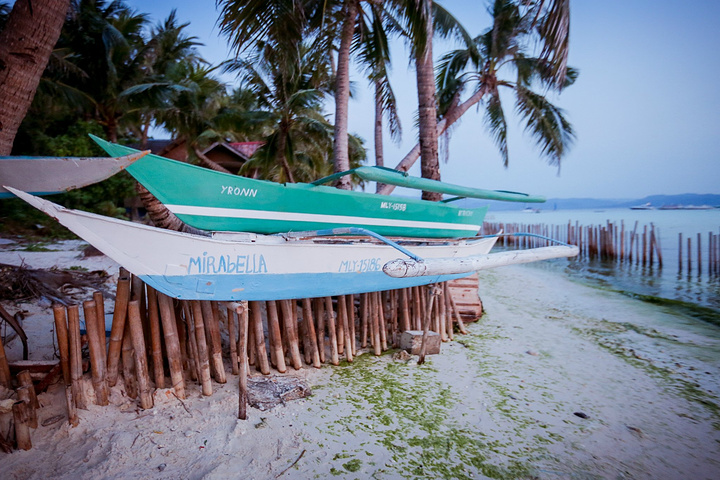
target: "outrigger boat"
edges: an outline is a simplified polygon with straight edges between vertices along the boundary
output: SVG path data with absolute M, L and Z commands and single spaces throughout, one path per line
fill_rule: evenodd
M 546 201 L 542 197 L 513 192 L 484 190 L 458 186 L 432 180 L 410 177 L 404 173 L 376 167 L 363 167 L 327 177 L 312 183 L 281 184 L 223 173 L 150 154 L 127 168 L 128 172 L 185 223 L 200 230 L 249 232 L 265 234 L 326 229 L 357 227 L 367 228 L 381 235 L 430 238 L 455 238 L 475 236 L 481 228 L 488 207 L 463 209 L 449 202 L 458 198 L 467 197 L 528 203 Z M 442 202 L 433 202 L 417 199 L 342 190 L 322 185 L 341 176 L 355 174 L 364 179 L 457 196 Z M 111 155 L 129 154 L 137 151 L 90 136 Z
M 8 185 L 21 190 L 38 195 L 44 195 L 61 193 L 96 183 L 106 179 L 131 165 L 139 159 L 145 156 L 150 151 L 133 151 L 114 157 L 38 157 L 12 156 L 0 157 L 0 185 Z M 0 186 L 0 198 L 13 198 L 12 194 Z
M 217 232 L 205 236 L 176 232 L 66 208 L 7 186 L 11 192 L 52 217 L 154 288 L 174 298 L 197 300 L 237 301 L 242 300 L 271 300 L 320 297 L 396 289 L 445 281 L 466 276 L 479 269 L 528 261 L 527 252 L 534 252 L 532 260 L 577 255 L 577 247 L 546 247 L 523 251 L 517 261 L 509 261 L 506 255 L 497 263 L 489 253 L 498 236 L 454 240 L 420 239 L 391 240 L 361 228 L 349 228 L 275 235 Z M 409 262 L 400 266 L 406 272 L 391 276 L 390 272 L 398 262 Z M 337 236 L 361 233 L 369 238 Z

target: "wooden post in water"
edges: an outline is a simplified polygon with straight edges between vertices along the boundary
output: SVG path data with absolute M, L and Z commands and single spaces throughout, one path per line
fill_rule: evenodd
M 698 272 L 698 276 L 702 276 L 702 252 L 701 235 L 699 232 L 697 235 L 697 260 L 698 264 L 697 268 Z
M 679 274 L 682 271 L 683 267 L 683 234 L 679 232 L 678 237 L 678 259 L 679 263 L 678 266 L 678 270 Z
M 691 250 L 693 249 L 691 248 L 692 242 L 691 237 L 688 236 L 687 241 L 687 254 L 688 270 L 688 274 L 691 273 L 692 265 Z

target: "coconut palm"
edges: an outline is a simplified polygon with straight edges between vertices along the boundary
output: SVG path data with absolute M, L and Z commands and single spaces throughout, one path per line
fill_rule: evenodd
M 4 23 L 0 32 L 0 87 L 0 155 L 9 155 L 18 129 L 29 108 L 41 77 L 53 48 L 59 37 L 69 4 L 69 0 L 49 0 L 41 2 L 32 2 L 28 0 L 17 0 L 9 14 L 3 13 Z M 18 55 L 13 52 L 23 51 L 23 55 Z M 7 5 L 4 4 L 3 12 L 7 12 Z
M 507 127 L 499 93 L 499 88 L 507 88 L 515 94 L 517 111 L 526 119 L 526 129 L 532 133 L 550 164 L 559 166 L 562 158 L 574 138 L 572 128 L 561 110 L 555 106 L 543 95 L 535 91 L 536 83 L 544 91 L 560 91 L 574 82 L 578 71 L 566 66 L 569 5 L 565 0 L 546 2 L 521 2 L 510 0 L 496 0 L 490 10 L 494 24 L 482 34 L 465 42 L 467 47 L 448 53 L 440 62 L 438 78 L 439 92 L 438 98 L 442 115 L 437 127 L 437 135 L 442 135 L 473 106 L 485 100 L 487 125 L 501 153 L 504 165 L 508 166 Z M 395 168 L 406 172 L 421 155 L 421 146 L 417 144 Z M 530 52 L 537 42 L 542 46 L 540 54 L 534 57 Z M 461 95 L 471 87 L 473 93 L 462 102 Z M 387 194 L 393 190 L 393 186 L 386 186 L 380 192 Z M 515 81 L 503 78 L 514 71 L 516 75 Z

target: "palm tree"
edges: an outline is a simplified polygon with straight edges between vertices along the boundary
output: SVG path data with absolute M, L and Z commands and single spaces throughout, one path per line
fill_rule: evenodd
M 517 110 L 526 120 L 526 127 L 537 139 L 542 153 L 548 157 L 550 164 L 559 166 L 562 158 L 574 137 L 572 128 L 561 110 L 550 103 L 546 97 L 532 90 L 537 82 L 543 90 L 559 92 L 574 82 L 578 72 L 566 65 L 569 5 L 565 0 L 527 4 L 511 0 L 495 0 L 490 11 L 494 24 L 484 33 L 466 42 L 466 47 L 449 53 L 441 60 L 438 77 L 440 106 L 443 113 L 437 127 L 437 135 L 442 135 L 473 106 L 486 99 L 486 122 L 501 153 L 504 165 L 508 165 L 507 127 L 499 94 L 499 87 L 511 89 L 516 97 Z M 395 168 L 406 172 L 421 155 L 420 145 L 416 145 Z M 542 46 L 540 54 L 535 58 L 528 52 L 538 40 Z M 515 82 L 503 79 L 501 75 L 514 69 L 517 75 Z M 472 96 L 460 102 L 461 95 L 469 86 L 474 88 Z M 385 186 L 380 193 L 389 194 L 395 187 Z
M 28 0 L 17 0 L 4 23 L 0 35 L 0 155 L 9 155 L 18 129 L 30 106 L 34 95 L 53 48 L 59 37 L 70 0 L 48 0 L 40 2 L 32 2 Z M 23 55 L 13 53 L 21 51 Z

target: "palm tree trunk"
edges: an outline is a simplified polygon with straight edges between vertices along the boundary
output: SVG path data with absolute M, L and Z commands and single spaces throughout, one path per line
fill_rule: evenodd
M 334 172 L 340 172 L 350 170 L 349 159 L 348 134 L 348 110 L 350 83 L 349 74 L 350 52 L 358 11 L 357 0 L 346 0 L 343 7 L 344 15 L 340 47 L 338 53 L 338 61 L 336 82 L 335 105 L 336 103 L 333 152 L 334 160 Z M 336 184 L 337 188 L 350 190 L 352 186 L 349 176 L 344 176 L 337 180 Z
M 287 160 L 286 152 L 287 144 L 287 129 L 282 127 L 279 134 L 277 152 L 277 158 L 283 169 L 285 173 L 287 181 L 290 183 L 295 183 L 292 171 Z
M 153 224 L 157 227 L 181 232 L 207 236 L 208 233 L 190 226 L 183 222 L 169 210 L 140 183 L 136 183 L 136 190 Z
M 438 137 L 443 134 L 473 106 L 480 102 L 488 90 L 484 85 L 479 90 L 464 102 L 450 109 L 437 124 L 437 131 Z M 397 165 L 395 169 L 399 171 L 405 172 L 410 169 L 421 155 L 420 144 L 416 144 L 413 148 Z M 394 190 L 395 186 L 390 185 L 386 185 L 377 193 L 389 195 Z
M 200 151 L 197 147 L 193 147 L 193 150 L 196 156 L 200 159 L 202 164 L 207 167 L 213 170 L 225 173 L 231 174 L 231 172 L 209 158 Z
M 58 39 L 71 0 L 45 0 L 41 1 L 17 0 L 0 35 L 0 155 L 9 155 L 18 129 L 32 102 L 36 90 L 53 48 Z
M 440 180 L 438 153 L 438 141 L 434 70 L 432 56 L 432 39 L 433 31 L 431 17 L 426 20 L 427 38 L 424 50 L 417 49 L 415 57 L 418 95 L 419 117 L 419 134 L 422 177 L 436 180 Z M 434 192 L 423 192 L 421 198 L 432 201 L 442 200 L 442 194 Z
M 375 162 L 376 166 L 380 167 L 384 166 L 383 135 L 383 106 L 380 94 L 380 87 L 377 81 L 375 87 L 375 113 L 374 136 Z M 380 192 L 385 185 L 382 183 L 377 183 L 376 188 L 376 192 Z

